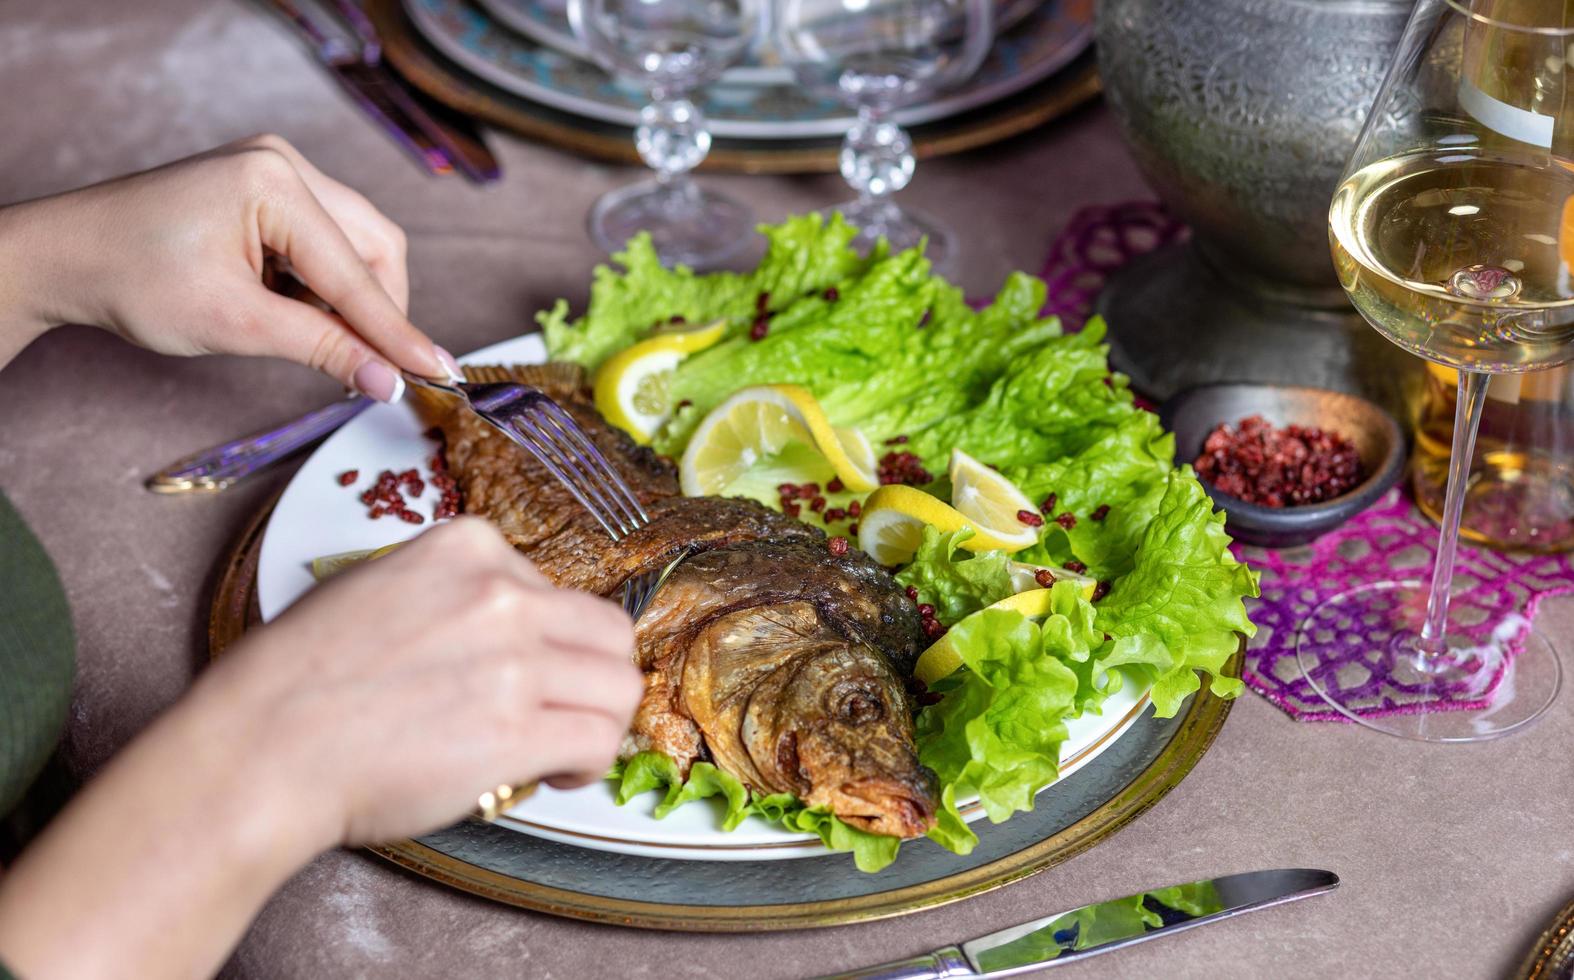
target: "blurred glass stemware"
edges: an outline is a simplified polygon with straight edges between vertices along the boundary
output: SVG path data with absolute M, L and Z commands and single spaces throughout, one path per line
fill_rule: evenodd
M 638 231 L 648 231 L 664 265 L 712 266 L 744 245 L 752 232 L 753 216 L 747 205 L 697 185 L 688 174 L 706 157 L 712 141 L 704 114 L 687 96 L 694 90 L 717 79 L 727 67 L 740 58 L 760 31 L 762 0 L 569 0 L 567 11 L 573 30 L 605 70 L 643 86 L 651 101 L 641 112 L 634 142 L 641 158 L 657 176 L 604 194 L 592 208 L 587 222 L 592 239 L 605 251 L 616 251 Z
M 931 96 L 968 78 L 981 64 L 993 40 L 994 0 L 776 0 L 773 35 L 777 51 L 803 85 L 820 94 L 838 98 L 856 109 L 858 117 L 844 139 L 839 160 L 840 172 L 857 193 L 856 199 L 836 207 L 860 231 L 854 245 L 865 251 L 883 236 L 896 251 L 909 248 L 928 238 L 927 255 L 938 268 L 956 251 L 951 231 L 924 214 L 898 207 L 889 197 L 910 183 L 916 164 L 911 137 L 891 118 L 895 110 Z

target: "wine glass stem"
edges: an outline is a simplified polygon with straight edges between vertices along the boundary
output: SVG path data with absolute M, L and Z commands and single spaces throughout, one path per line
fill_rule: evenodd
M 1489 377 L 1479 372 L 1459 370 L 1455 417 L 1445 501 L 1441 522 L 1441 534 L 1419 646 L 1424 656 L 1434 658 L 1446 652 L 1446 630 L 1453 574 L 1465 493 Z
M 858 210 L 867 212 L 909 183 L 914 172 L 915 160 L 910 139 L 903 129 L 890 121 L 888 106 L 864 103 L 858 107 L 857 120 L 845 136 L 839 159 L 839 168 L 844 178 L 857 192 Z
M 694 192 L 688 174 L 707 156 L 711 143 L 708 121 L 701 110 L 689 100 L 681 90 L 655 86 L 650 92 L 651 101 L 642 111 L 635 132 L 636 148 L 643 161 L 655 172 L 658 183 L 668 191 L 669 200 L 678 207 L 690 202 Z

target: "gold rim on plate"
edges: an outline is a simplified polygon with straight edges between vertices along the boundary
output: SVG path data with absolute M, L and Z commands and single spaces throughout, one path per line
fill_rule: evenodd
M 1515 980 L 1560 980 L 1574 975 L 1574 901 L 1570 901 L 1557 913 L 1552 922 L 1538 937 L 1529 953 L 1514 976 Z
M 458 890 L 533 911 L 596 922 L 660 930 L 711 932 L 751 932 L 823 927 L 888 918 L 948 904 L 1009 884 L 1054 866 L 1108 839 L 1177 786 L 1212 744 L 1234 703 L 1212 695 L 1206 685 L 1192 698 L 1172 737 L 1147 767 L 1087 815 L 1046 838 L 995 861 L 937 879 L 867 895 L 808 902 L 727 907 L 639 901 L 602 896 L 510 877 L 459 859 L 414 840 L 404 840 L 367 849 L 397 865 Z M 262 536 L 278 498 L 276 494 L 251 521 L 222 566 L 215 587 L 209 620 L 210 655 L 216 657 L 262 621 L 255 588 Z M 1224 668 L 1238 677 L 1245 644 Z M 1539 979 L 1547 974 L 1530 972 L 1521 976 Z

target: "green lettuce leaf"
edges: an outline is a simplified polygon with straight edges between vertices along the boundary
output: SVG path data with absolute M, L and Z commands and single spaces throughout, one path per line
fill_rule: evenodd
M 947 534 L 927 525 L 923 530 L 923 540 L 912 562 L 898 572 L 896 579 L 899 584 L 916 588 L 920 602 L 934 605 L 936 618 L 948 626 L 981 609 L 1014 593 L 1007 558 L 1002 552 L 993 551 L 976 554 L 958 551 L 960 544 L 975 534 L 969 527 Z
M 1034 793 L 1057 778 L 1059 749 L 1067 734 L 1064 722 L 1071 715 L 1079 687 L 1077 674 L 1044 647 L 1043 629 L 1019 613 L 987 608 L 953 626 L 951 638 L 967 670 L 955 674 L 942 699 L 919 714 L 917 730 L 920 761 L 934 770 L 950 794 L 948 810 L 955 815 L 955 799 L 977 794 L 992 822 L 1001 822 L 1017 811 L 1032 809 Z M 1069 582 L 1059 587 L 1075 591 Z
M 1152 697 L 1158 717 L 1173 717 L 1186 697 L 1200 688 L 1199 671 L 1212 676 L 1211 689 L 1218 696 L 1233 697 L 1243 689 L 1241 680 L 1221 675 L 1225 663 L 1239 647 L 1239 635 L 1252 636 L 1256 629 L 1247 616 L 1243 598 L 1258 596 L 1257 576 L 1230 553 L 1224 513 L 1213 514 L 1211 500 L 1187 468 L 1172 474 L 1154 517 L 1146 529 L 1134 557 L 1132 571 L 1115 582 L 1109 594 L 1097 606 L 1097 627 L 1117 638 L 1128 638 L 1124 647 L 1117 643 L 1125 662 L 1140 670 L 1153 682 Z
M 754 316 L 756 298 L 761 291 L 781 297 L 794 297 L 830 286 L 858 273 L 868 263 L 847 246 L 856 232 L 837 216 L 827 223 L 816 213 L 759 229 L 769 242 L 764 259 L 754 272 L 697 274 L 686 267 L 663 268 L 648 232 L 637 235 L 612 259 L 622 270 L 599 265 L 594 272 L 588 311 L 581 320 L 571 321 L 566 300 L 538 316 L 552 359 L 573 361 L 593 370 L 611 354 L 646 337 L 654 324 L 677 315 L 696 325 L 726 318 L 733 333 L 745 333 Z
M 662 819 L 678 808 L 695 800 L 721 797 L 724 807 L 722 830 L 733 831 L 748 815 L 756 815 L 796 832 L 816 834 L 831 851 L 852 853 L 857 868 L 869 872 L 879 871 L 895 860 L 901 842 L 898 838 L 870 833 L 848 825 L 825 810 L 807 808 L 792 794 L 754 795 L 735 777 L 707 762 L 694 762 L 687 779 L 682 777 L 674 760 L 662 753 L 642 752 L 615 765 L 607 777 L 617 784 L 613 793 L 619 806 L 646 792 L 659 791 L 664 795 L 652 811 L 655 818 Z
M 1069 513 L 1079 518 L 1070 530 L 1049 522 L 1038 546 L 1016 556 L 1020 560 L 1061 566 L 1073 558 L 1085 564 L 1093 578 L 1111 581 L 1130 572 L 1141 540 L 1156 513 L 1173 469 L 1173 436 L 1164 432 L 1154 414 L 1133 409 L 1112 426 L 1100 429 L 1100 436 L 1071 455 L 1006 471 L 1008 476 L 1034 501 L 1042 501 L 1052 493 L 1056 496 L 1055 514 Z M 1091 519 L 1100 507 L 1109 507 L 1102 520 Z
M 791 794 L 775 794 L 754 799 L 754 812 L 793 831 L 816 834 L 828 849 L 835 852 L 851 852 L 858 870 L 869 872 L 881 871 L 895 860 L 901 843 L 897 837 L 874 834 L 848 825 L 825 810 L 807 808 Z
M 1011 359 L 985 392 L 963 411 L 954 412 L 912 437 L 909 447 L 929 465 L 942 469 L 954 447 L 1012 476 L 1014 470 L 1081 452 L 1136 411 L 1125 384 L 1105 383 L 1110 379 L 1102 320 L 1093 319 L 1079 333 L 1036 340 L 1032 346 Z

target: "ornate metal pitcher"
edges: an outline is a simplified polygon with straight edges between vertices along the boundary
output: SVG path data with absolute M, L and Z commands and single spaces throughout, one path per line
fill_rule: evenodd
M 1141 390 L 1161 398 L 1189 384 L 1214 380 L 1286 381 L 1356 391 L 1398 409 L 1406 382 L 1419 378 L 1419 367 L 1357 318 L 1336 282 L 1327 239 L 1327 206 L 1409 15 L 1413 0 L 1101 0 L 1096 18 L 1099 61 L 1107 96 L 1145 176 L 1168 208 L 1193 228 L 1194 240 L 1131 264 L 1113 279 L 1098 305 L 1110 323 L 1113 358 Z

